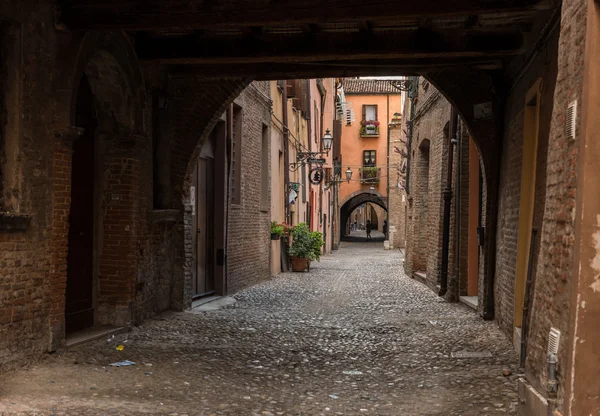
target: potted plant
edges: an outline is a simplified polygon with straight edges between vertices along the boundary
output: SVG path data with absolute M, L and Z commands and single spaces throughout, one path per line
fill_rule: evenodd
M 289 249 L 288 250 L 292 266 L 292 270 L 297 272 L 309 270 L 311 260 L 320 260 L 321 248 L 324 244 L 323 239 L 323 233 L 316 231 L 311 231 L 306 223 L 299 223 L 292 231 L 292 236 L 293 240 Z
M 284 234 L 284 229 L 285 231 L 284 225 L 278 223 L 272 220 L 271 225 L 271 240 L 279 240 L 281 236 L 285 235 Z

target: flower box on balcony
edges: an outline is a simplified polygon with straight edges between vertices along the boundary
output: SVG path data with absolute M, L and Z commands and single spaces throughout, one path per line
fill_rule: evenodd
M 378 184 L 380 180 L 380 176 L 381 168 L 374 167 L 370 166 L 364 166 L 360 171 L 360 178 L 361 184 L 366 185 Z
M 360 136 L 363 137 L 379 137 L 379 122 L 375 120 L 371 120 L 367 121 L 361 121 Z

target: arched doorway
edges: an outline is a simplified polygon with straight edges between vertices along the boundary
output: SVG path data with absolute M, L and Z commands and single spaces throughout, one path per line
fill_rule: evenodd
M 413 265 L 414 271 L 425 271 L 427 267 L 427 255 L 429 219 L 429 181 L 430 159 L 430 141 L 427 139 L 423 139 L 418 148 L 417 163 L 417 175 L 418 181 L 416 189 L 414 191 L 414 214 L 416 221 L 412 222 L 416 228 L 413 232 L 413 236 L 422 235 L 422 238 L 414 238 L 415 247 L 413 261 Z
M 137 133 L 142 127 L 141 96 L 132 92 L 139 91 L 139 69 L 122 37 L 113 35 L 90 35 L 83 40 L 73 74 L 73 94 L 71 102 L 70 125 L 75 127 L 79 135 L 64 143 L 72 151 L 65 157 L 57 154 L 55 162 L 55 181 L 64 174 L 65 187 L 68 194 L 68 231 L 66 238 L 64 317 L 64 334 L 98 325 L 125 325 L 131 322 L 137 265 L 136 242 L 138 223 L 136 217 L 139 200 L 137 196 L 140 180 L 139 157 L 135 150 L 142 136 Z M 56 327 L 55 334 L 61 336 Z

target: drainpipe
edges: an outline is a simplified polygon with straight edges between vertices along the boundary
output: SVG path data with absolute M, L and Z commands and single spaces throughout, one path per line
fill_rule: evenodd
M 443 222 L 442 252 L 441 273 L 441 278 L 439 296 L 443 296 L 446 294 L 448 285 L 448 268 L 449 246 L 450 218 L 451 201 L 453 193 L 452 190 L 452 182 L 453 160 L 454 146 L 457 139 L 457 133 L 458 115 L 453 107 L 451 108 L 450 123 L 450 130 L 448 146 L 448 164 L 446 186 L 443 192 L 444 201 Z
M 550 353 L 547 357 L 547 370 L 548 374 L 547 389 L 548 399 L 547 397 L 548 407 L 547 414 L 550 416 L 554 415 L 554 411 L 556 407 L 557 396 L 558 386 L 557 376 L 556 375 L 558 359 L 556 354 Z
M 308 145 L 308 151 L 313 152 L 312 124 L 312 117 L 313 105 L 311 91 L 311 80 L 310 79 L 306 80 L 302 80 L 306 88 L 305 103 L 305 108 L 304 112 L 307 123 Z M 311 231 L 313 231 L 314 211 L 314 200 L 312 188 L 312 184 L 307 180 L 306 182 L 308 187 L 307 191 L 309 196 L 308 201 L 309 201 L 308 206 L 306 209 L 308 213 L 307 223 Z
M 291 220 L 289 217 L 289 139 L 288 116 L 288 107 L 287 86 L 286 81 L 282 81 L 282 109 L 283 127 L 284 171 L 284 206 L 285 222 L 291 225 Z
M 390 96 L 387 94 L 387 117 L 386 121 L 387 125 L 387 167 L 387 190 L 386 194 L 387 200 L 387 206 L 386 217 L 387 225 L 385 234 L 383 239 L 389 239 L 388 234 L 389 236 L 390 216 L 390 184 L 390 141 L 391 139 L 390 130 L 389 103 Z
M 451 296 L 457 300 L 460 295 L 460 272 L 461 236 L 461 189 L 462 167 L 463 156 L 462 153 L 462 144 L 463 124 L 459 120 L 457 130 L 457 139 L 456 143 L 457 155 L 457 165 L 455 185 L 456 202 L 455 203 L 455 248 L 456 246 L 455 255 L 455 286 L 452 291 Z

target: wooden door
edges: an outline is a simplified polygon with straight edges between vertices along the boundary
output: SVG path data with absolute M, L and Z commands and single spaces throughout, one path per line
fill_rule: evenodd
M 71 199 L 69 221 L 66 298 L 65 309 L 65 329 L 67 333 L 83 329 L 93 325 L 94 308 L 93 295 L 93 262 L 94 188 L 94 131 L 88 130 L 73 144 L 73 150 L 71 184 Z
M 198 160 L 194 178 L 196 199 L 195 208 L 195 254 L 196 266 L 194 272 L 193 287 L 195 295 L 203 295 L 211 292 L 215 290 L 214 279 L 214 262 L 215 258 L 214 241 L 214 164 L 213 159 L 207 158 L 199 158 Z

